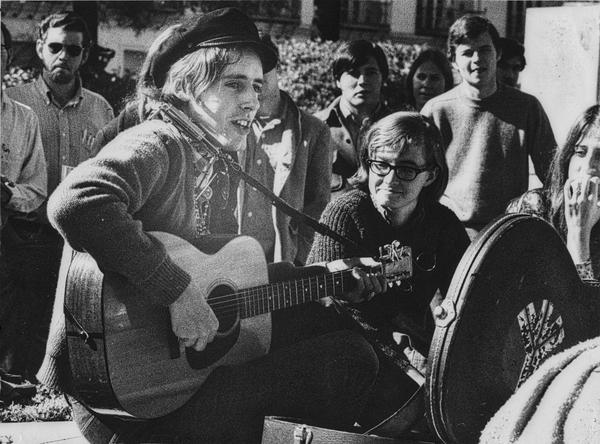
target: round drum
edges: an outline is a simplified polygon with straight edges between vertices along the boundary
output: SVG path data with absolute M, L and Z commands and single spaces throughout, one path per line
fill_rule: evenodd
M 581 282 L 565 245 L 553 227 L 543 220 L 532 215 L 510 214 L 499 218 L 483 230 L 466 251 L 455 273 L 446 298 L 436 313 L 436 328 L 429 355 L 429 369 L 426 384 L 428 418 L 432 429 L 445 443 L 477 443 L 481 430 L 496 411 L 533 372 L 545 358 L 583 340 L 599 334 L 598 309 L 600 298 L 598 289 Z

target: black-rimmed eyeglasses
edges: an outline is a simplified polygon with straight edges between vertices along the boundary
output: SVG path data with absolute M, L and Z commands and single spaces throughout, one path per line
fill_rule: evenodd
M 399 164 L 401 165 L 392 165 L 385 162 L 371 159 L 367 159 L 367 163 L 371 172 L 379 176 L 387 176 L 391 170 L 394 170 L 396 177 L 401 180 L 410 181 L 414 180 L 420 173 L 431 170 L 432 168 L 428 166 L 419 168 L 414 166 Z
M 61 53 L 64 47 L 67 54 L 72 57 L 76 57 L 80 55 L 83 51 L 83 47 L 78 45 L 65 45 L 61 43 L 53 42 L 48 44 L 49 51 L 53 54 Z

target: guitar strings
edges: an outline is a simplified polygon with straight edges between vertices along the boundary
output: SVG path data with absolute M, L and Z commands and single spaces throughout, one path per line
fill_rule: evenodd
M 313 289 L 317 293 L 320 288 L 324 288 L 326 292 L 330 286 L 332 291 L 335 287 L 334 283 L 335 279 L 343 278 L 343 275 L 348 273 L 352 270 L 346 270 L 339 272 L 335 272 L 328 274 L 300 279 L 296 281 L 287 281 L 269 284 L 253 287 L 236 292 L 214 297 L 208 300 L 210 307 L 223 313 L 223 309 L 233 308 L 236 311 L 243 306 L 239 302 L 249 302 L 254 304 L 263 303 L 268 306 L 270 302 L 276 302 L 273 298 L 285 293 L 287 287 L 289 292 L 294 291 L 296 295 L 295 299 L 298 301 L 300 297 L 304 298 L 308 292 L 312 300 Z M 269 294 L 269 288 L 273 288 L 273 291 Z M 294 299 L 290 293 L 290 300 Z M 327 280 L 330 279 L 329 286 Z M 297 292 L 299 288 L 302 292 Z
M 208 301 L 211 308 L 222 310 L 224 308 L 233 308 L 236 310 L 241 307 L 240 302 L 250 302 L 256 304 L 261 303 L 265 303 L 268 308 L 270 302 L 277 302 L 276 299 L 280 299 L 281 295 L 285 293 L 287 287 L 290 294 L 290 299 L 292 299 L 292 290 L 296 296 L 296 300 L 299 300 L 298 285 L 304 293 L 309 293 L 312 301 L 312 296 L 313 290 L 319 291 L 319 287 L 324 287 L 327 293 L 328 287 L 328 278 L 330 282 L 332 293 L 335 288 L 333 281 L 339 278 L 343 278 L 345 274 L 349 274 L 353 270 L 344 270 L 335 272 L 288 281 L 278 282 L 248 288 L 236 292 L 214 297 Z M 274 289 L 269 293 L 269 288 Z
M 351 272 L 351 270 L 343 270 L 345 271 L 334 272 L 322 275 L 315 276 L 311 276 L 307 278 L 302 278 L 297 280 L 269 283 L 243 289 L 235 292 L 213 297 L 210 301 L 214 301 L 220 299 L 227 299 L 237 295 L 241 295 L 245 293 L 254 292 L 264 292 L 264 289 L 277 287 L 288 286 L 294 287 L 295 286 L 317 284 L 321 281 L 324 281 L 330 278 L 334 280 L 334 277 L 343 277 L 343 275 Z

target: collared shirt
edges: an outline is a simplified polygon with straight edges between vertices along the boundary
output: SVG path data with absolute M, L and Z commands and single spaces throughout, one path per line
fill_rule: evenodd
M 9 185 L 12 195 L 5 209 L 21 213 L 29 213 L 37 209 L 45 200 L 47 193 L 47 176 L 45 159 L 37 116 L 30 108 L 9 98 L 6 94 L 2 94 L 1 143 L 1 161 L 0 166 L 1 174 L 10 181 Z M 5 214 L 1 219 L 5 220 Z
M 333 172 L 332 177 L 331 190 L 341 192 L 351 188 L 345 180 L 355 174 L 359 165 L 359 140 L 372 123 L 388 114 L 390 110 L 385 104 L 379 103 L 371 117 L 355 118 L 349 107 L 343 103 L 339 95 L 328 107 L 316 113 L 315 116 L 326 124 L 330 128 L 332 141 Z
M 47 164 L 48 178 L 48 194 L 51 194 L 68 171 L 93 155 L 91 141 L 98 131 L 114 117 L 113 110 L 107 101 L 101 96 L 82 87 L 80 81 L 75 95 L 68 103 L 61 108 L 53 98 L 50 90 L 41 75 L 34 82 L 8 89 L 4 92 L 13 99 L 28 105 L 35 113 L 39 120 L 42 139 Z
M 371 119 L 367 116 L 361 118 L 359 115 L 355 114 L 346 101 L 340 100 L 337 105 L 333 109 L 337 114 L 338 118 L 347 129 L 351 136 L 352 142 L 355 147 L 358 147 L 358 139 L 363 126 L 368 126 Z M 372 114 L 372 115 L 377 116 L 380 110 L 381 106 L 379 103 Z
M 272 118 L 258 118 L 253 128 L 255 132 L 253 137 L 249 137 L 247 148 L 243 153 L 245 171 L 267 187 L 272 190 L 274 182 L 274 174 L 280 159 L 278 157 L 281 151 L 282 134 L 285 128 L 280 118 Z M 276 237 L 273 216 L 273 207 L 268 199 L 259 191 L 249 186 L 241 187 L 243 195 L 239 198 L 238 215 L 241 234 L 247 234 L 257 239 L 261 244 L 268 262 L 274 262 Z M 281 116 L 287 116 L 287 102 L 283 99 L 276 115 Z

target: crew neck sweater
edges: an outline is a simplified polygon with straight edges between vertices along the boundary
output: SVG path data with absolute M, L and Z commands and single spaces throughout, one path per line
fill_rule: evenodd
M 538 100 L 533 96 L 504 85 L 499 85 L 497 91 L 489 97 L 479 100 L 465 96 L 460 85 L 427 102 L 421 113 L 432 118 L 440 130 L 446 145 L 446 157 L 449 168 L 449 181 L 441 202 L 455 212 L 459 219 L 468 226 L 481 228 L 495 217 L 503 213 L 509 201 L 527 190 L 529 181 L 528 156 L 532 158 L 536 175 L 544 183 L 556 145 L 553 133 L 547 116 Z

